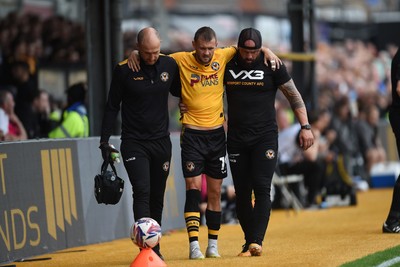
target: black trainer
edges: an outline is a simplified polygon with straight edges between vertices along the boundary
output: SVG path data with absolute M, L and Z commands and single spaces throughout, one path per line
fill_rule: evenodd
M 159 256 L 161 260 L 165 261 L 164 258 L 160 252 L 160 246 L 158 243 L 156 246 L 152 248 L 155 253 Z
M 240 257 L 251 257 L 251 254 L 249 250 L 249 245 L 250 244 L 246 243 L 242 246 L 242 251 L 237 255 Z
M 396 234 L 400 233 L 400 221 L 396 221 L 392 224 L 388 224 L 386 221 L 383 225 L 382 228 L 383 233 L 398 233 Z

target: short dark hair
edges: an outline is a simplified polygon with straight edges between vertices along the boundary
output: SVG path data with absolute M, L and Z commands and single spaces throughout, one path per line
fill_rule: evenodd
M 196 41 L 201 38 L 202 39 L 203 39 L 206 41 L 210 41 L 213 39 L 217 40 L 216 34 L 214 30 L 212 28 L 205 26 L 200 28 L 196 31 L 196 32 L 194 36 L 194 41 Z
M 76 102 L 83 102 L 85 101 L 86 93 L 87 90 L 86 83 L 82 82 L 78 83 L 76 83 L 70 86 L 67 90 L 67 95 L 69 104 L 72 104 Z
M 24 70 L 25 71 L 29 72 L 29 64 L 25 61 L 18 60 L 18 61 L 13 62 L 11 66 L 12 69 L 20 68 Z

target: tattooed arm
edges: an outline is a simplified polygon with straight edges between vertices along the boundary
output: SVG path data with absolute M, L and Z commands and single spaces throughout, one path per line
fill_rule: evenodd
M 300 124 L 301 125 L 305 125 L 309 124 L 307 115 L 307 111 L 304 102 L 300 93 L 297 89 L 292 79 L 289 80 L 289 81 L 282 85 L 278 87 L 282 92 L 288 100 L 295 115 Z M 314 139 L 313 132 L 310 130 L 305 129 L 300 131 L 299 139 L 301 147 L 306 150 L 313 145 Z
M 282 92 L 290 103 L 291 107 L 295 114 L 297 119 L 301 125 L 309 124 L 308 123 L 307 113 L 304 102 L 301 95 L 297 89 L 293 81 L 293 79 L 290 79 L 289 81 L 282 85 L 278 87 Z

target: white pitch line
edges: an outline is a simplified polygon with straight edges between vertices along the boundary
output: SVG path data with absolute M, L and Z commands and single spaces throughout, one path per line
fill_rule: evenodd
M 395 257 L 397 258 L 394 258 L 390 260 L 384 262 L 376 266 L 377 267 L 387 267 L 392 266 L 392 265 L 400 262 L 400 257 Z

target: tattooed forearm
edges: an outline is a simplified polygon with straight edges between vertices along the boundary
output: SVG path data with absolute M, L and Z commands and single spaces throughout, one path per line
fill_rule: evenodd
M 300 108 L 304 108 L 305 106 L 304 102 L 292 79 L 280 86 L 279 87 L 280 91 L 281 90 L 288 100 L 293 110 Z

